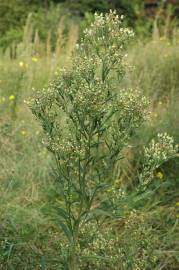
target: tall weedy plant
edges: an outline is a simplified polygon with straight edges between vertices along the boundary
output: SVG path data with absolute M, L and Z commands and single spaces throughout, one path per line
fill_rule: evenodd
M 119 88 L 119 83 L 125 72 L 124 55 L 125 48 L 129 41 L 134 35 L 132 31 L 122 26 L 121 18 L 112 11 L 106 15 L 102 15 L 95 14 L 95 19 L 90 28 L 85 31 L 80 43 L 76 47 L 73 59 L 72 67 L 70 71 L 63 70 L 55 81 L 49 85 L 47 89 L 37 92 L 31 103 L 31 108 L 36 117 L 40 119 L 41 123 L 46 134 L 46 145 L 49 151 L 52 152 L 56 162 L 56 173 L 61 192 L 61 207 L 59 207 L 58 212 L 61 218 L 60 225 L 68 240 L 68 248 L 67 269 L 73 270 L 79 269 L 78 260 L 78 254 L 81 244 L 79 237 L 81 231 L 86 224 L 97 217 L 104 217 L 110 214 L 100 208 L 103 198 L 109 196 L 107 191 L 114 183 L 116 179 L 116 165 L 122 157 L 122 149 L 128 145 L 131 137 L 146 118 L 148 102 L 139 92 L 133 89 L 127 89 L 123 90 Z

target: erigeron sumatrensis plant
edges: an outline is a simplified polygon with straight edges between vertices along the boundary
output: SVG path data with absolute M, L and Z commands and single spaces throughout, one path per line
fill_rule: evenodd
M 123 27 L 121 20 L 116 13 L 111 11 L 108 15 L 96 14 L 94 22 L 89 29 L 85 30 L 84 35 L 80 42 L 77 46 L 73 58 L 72 67 L 70 71 L 62 70 L 58 78 L 45 89 L 36 93 L 34 98 L 32 98 L 30 106 L 36 117 L 40 119 L 41 123 L 46 134 L 45 144 L 49 151 L 53 153 L 56 163 L 56 176 L 60 185 L 61 197 L 61 207 L 59 207 L 58 212 L 61 218 L 60 225 L 68 240 L 68 249 L 67 268 L 71 270 L 79 269 L 79 249 L 84 248 L 80 245 L 79 236 L 84 226 L 94 219 L 99 224 L 100 216 L 102 217 L 101 222 L 105 220 L 105 217 L 111 215 L 100 208 L 101 203 L 103 199 L 110 195 L 109 189 L 114 185 L 116 178 L 116 165 L 122 157 L 122 149 L 128 146 L 131 137 L 144 121 L 147 115 L 148 101 L 137 90 L 131 89 L 119 90 L 119 81 L 124 76 L 125 67 L 123 59 L 125 48 L 131 38 L 134 36 L 133 31 Z

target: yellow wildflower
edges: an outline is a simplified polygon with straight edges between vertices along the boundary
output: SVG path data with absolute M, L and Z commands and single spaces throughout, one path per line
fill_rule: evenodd
M 32 56 L 32 61 L 35 62 L 39 61 L 38 60 L 38 58 L 34 56 L 33 58 Z
M 16 98 L 15 97 L 14 95 L 10 95 L 9 98 L 10 101 L 12 101 Z
M 156 175 L 159 179 L 163 179 L 164 177 L 163 173 L 162 172 L 158 172 Z
M 24 63 L 25 62 L 21 61 L 20 60 L 19 65 L 21 68 L 24 67 Z
M 177 203 L 176 201 L 176 206 L 179 206 L 179 200 Z
M 27 133 L 25 130 L 22 130 L 21 133 L 24 137 Z

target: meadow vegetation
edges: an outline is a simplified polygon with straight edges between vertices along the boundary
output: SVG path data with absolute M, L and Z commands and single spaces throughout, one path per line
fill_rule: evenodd
M 41 269 L 60 269 L 133 270 L 154 269 L 175 270 L 179 269 L 179 164 L 178 156 L 179 130 L 178 120 L 179 112 L 179 35 L 175 29 L 171 38 L 155 30 L 154 35 L 143 40 L 133 36 L 133 32 L 124 26 L 115 13 L 104 16 L 97 15 L 92 27 L 85 31 L 82 41 L 78 23 L 69 23 L 62 15 L 56 35 L 48 34 L 41 39 L 29 16 L 25 26 L 22 41 L 14 47 L 1 50 L 0 65 L 0 185 L 0 270 L 21 269 L 28 270 Z

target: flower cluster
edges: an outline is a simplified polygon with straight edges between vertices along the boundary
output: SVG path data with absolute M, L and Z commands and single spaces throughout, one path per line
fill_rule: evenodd
M 149 145 L 149 146 L 144 148 L 144 156 L 143 171 L 141 175 L 142 184 L 146 186 L 153 178 L 154 176 L 154 171 L 162 165 L 162 164 L 170 159 L 174 158 L 178 156 L 178 145 L 175 145 L 173 137 L 170 137 L 167 133 L 161 134 L 161 133 L 157 135 L 157 140 L 153 139 L 152 140 Z M 158 177 L 161 178 L 161 174 L 159 174 Z
M 93 71 L 97 64 L 101 68 L 98 70 L 101 74 L 103 80 L 112 73 L 113 70 L 117 71 L 118 76 L 123 75 L 124 71 L 123 58 L 124 54 L 123 53 L 126 46 L 129 40 L 134 37 L 134 32 L 128 28 L 122 26 L 122 22 L 123 16 L 119 17 L 115 11 L 110 11 L 110 13 L 105 15 L 101 14 L 95 14 L 95 19 L 90 28 L 84 31 L 84 37 L 79 45 L 78 43 L 76 48 L 77 52 L 74 62 L 75 66 L 80 66 L 80 68 L 84 68 L 92 63 L 93 69 L 90 71 Z
M 147 269 L 150 265 L 150 267 L 155 266 L 157 258 L 154 253 L 154 238 L 151 237 L 151 226 L 147 223 L 147 219 L 145 215 L 134 210 L 129 213 L 126 216 L 123 220 L 117 220 L 114 226 L 109 226 L 105 227 L 103 226 L 99 227 L 95 222 L 91 222 L 85 225 L 81 231 L 80 240 L 80 245 L 84 248 L 81 248 L 81 258 L 85 258 L 80 262 L 83 270 L 87 264 L 90 269 L 115 269 L 119 269 L 119 264 L 122 269 L 126 270 L 130 269 L 135 270 L 140 270 Z M 119 233 L 119 228 L 122 229 L 122 234 Z M 86 234 L 89 237 L 85 238 Z

